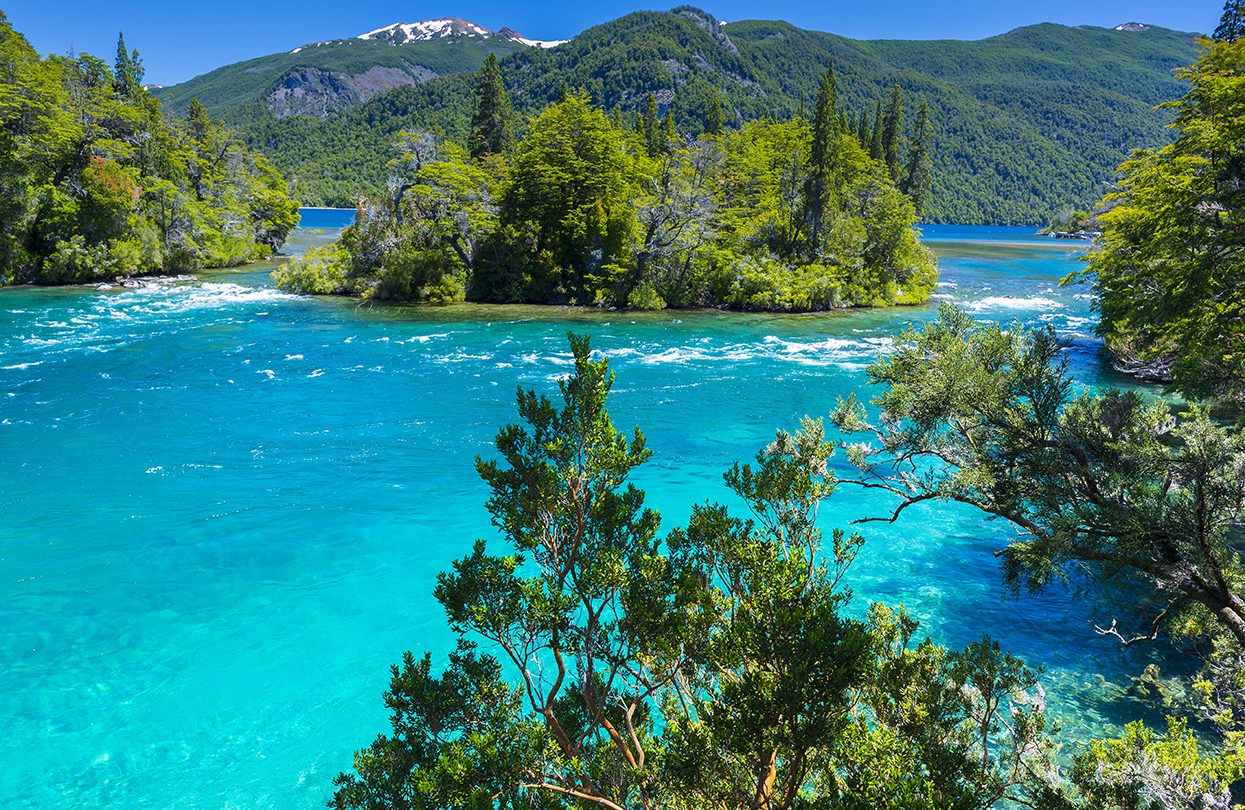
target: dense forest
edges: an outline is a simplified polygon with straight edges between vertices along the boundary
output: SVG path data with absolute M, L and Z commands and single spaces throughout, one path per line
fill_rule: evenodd
M 92 55 L 41 58 L 0 13 L 0 222 L 0 283 L 75 283 L 242 264 L 273 254 L 299 219 L 281 174 L 265 159 L 211 119 L 201 104 L 192 105 L 186 120 L 170 117 L 142 86 L 143 70 L 139 55 L 120 40 L 113 69 Z
M 808 419 L 723 475 L 731 506 L 707 501 L 694 507 L 688 523 L 660 537 L 660 519 L 628 476 L 650 457 L 643 433 L 615 429 L 606 407 L 614 376 L 582 337 L 570 336 L 575 371 L 558 383 L 558 396 L 519 390 L 517 423 L 496 434 L 496 457 L 475 462 L 491 493 L 486 504 L 504 548 L 483 540 L 438 577 L 435 595 L 460 643 L 438 675 L 429 656 L 404 655 L 385 695 L 393 729 L 356 753 L 353 769 L 335 779 L 337 808 L 765 808 L 1036 808 L 1040 810 L 1230 810 L 1245 797 L 1245 437 L 1198 404 L 1182 409 L 1126 390 L 1081 391 L 1070 375 L 1066 347 L 1052 329 L 983 323 L 948 303 L 925 328 L 907 330 L 866 372 L 874 397 L 840 399 L 830 416 L 837 442 L 821 419 Z M 959 503 L 1015 528 L 1015 537 L 997 552 L 1003 578 L 1019 599 L 1071 581 L 1079 594 L 1111 604 L 1118 618 L 1096 629 L 1106 643 L 1145 644 L 1165 636 L 1202 666 L 1180 690 L 1143 676 L 1143 691 L 1168 717 L 1164 730 L 1132 722 L 1122 736 L 1059 750 L 1038 674 L 986 637 L 959 650 L 919 640 L 919 624 L 900 607 L 874 603 L 865 616 L 849 611 L 848 570 L 868 546 L 863 535 L 819 527 L 818 504 L 860 488 L 887 494 L 892 505 L 853 522 L 908 523 L 911 508 L 927 502 Z M 1211 374 L 1175 373 L 1173 386 L 1192 399 L 1242 393 L 1242 375 L 1227 383 L 1235 343 L 1219 355 L 1205 345 L 1210 333 L 1239 340 L 1240 207 L 1245 89 L 1245 0 L 1230 0 L 1222 24 L 1186 76 L 1193 86 L 1178 108 L 1179 139 L 1170 148 L 1134 156 L 1103 220 L 1107 247 L 1093 261 L 1109 339 L 1123 335 Z M 1174 317 L 1190 278 L 1211 289 L 1188 323 Z M 1153 321 L 1118 320 L 1151 305 Z
M 1138 31 L 1036 25 L 980 41 L 857 41 L 766 20 L 720 23 L 703 11 L 686 7 L 667 12 L 638 12 L 590 29 L 552 50 L 525 48 L 499 59 L 503 80 L 523 121 L 559 98 L 563 86 L 585 89 L 595 105 L 630 119 L 641 113 L 651 93 L 663 113 L 670 108 L 679 134 L 692 140 L 704 130 L 714 104 L 722 103 L 728 128 L 763 118 L 787 121 L 813 105 L 821 75 L 834 63 L 842 104 L 854 120 L 876 116 L 876 103 L 895 83 L 928 101 L 933 129 L 933 186 L 925 221 L 988 224 L 1044 224 L 1069 206 L 1082 207 L 1099 198 L 1132 147 L 1165 145 L 1170 114 L 1153 108 L 1181 93 L 1171 70 L 1194 60 L 1192 35 L 1152 27 Z M 220 113 L 253 145 L 272 157 L 307 203 L 353 206 L 359 198 L 379 192 L 387 179 L 386 158 L 399 131 L 438 131 L 465 148 L 472 114 L 470 74 L 458 73 L 395 89 L 328 117 L 278 116 L 250 92 L 238 92 L 232 105 L 221 102 Z M 207 76 L 166 91 L 185 102 Z M 215 99 L 225 98 L 216 78 L 210 89 Z
M 1175 107 L 1177 139 L 1165 148 L 1138 152 L 1125 164 L 1119 189 L 1107 197 L 1098 220 L 1103 232 L 1100 247 L 1092 253 L 1084 275 L 1096 288 L 1103 335 L 1125 370 L 1173 384 L 1185 396 L 1245 403 L 1245 44 L 1223 29 L 1196 65 L 1180 73 L 1192 88 Z
M 430 133 L 405 133 L 399 155 L 391 162 L 389 191 L 361 206 L 354 223 L 334 245 L 292 260 L 274 273 L 278 286 L 289 290 L 403 300 L 569 303 L 638 308 L 719 306 L 745 310 L 800 311 L 924 302 L 937 281 L 935 263 L 912 229 L 930 186 L 927 109 L 920 106 L 913 142 L 903 143 L 904 94 L 896 86 L 873 127 L 862 124 L 861 138 L 838 102 L 833 72 L 826 73 L 811 119 L 753 121 L 728 131 L 719 105 L 706 133 L 691 143 L 680 137 L 669 111 L 662 117 L 653 96 L 629 129 L 591 104 L 586 93 L 568 91 L 526 125 L 527 136 L 516 142 L 513 110 L 492 56 L 477 77 L 469 152 Z

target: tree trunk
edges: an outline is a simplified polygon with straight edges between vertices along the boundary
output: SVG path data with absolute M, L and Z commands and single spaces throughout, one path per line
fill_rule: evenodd
M 758 769 L 758 785 L 753 805 L 760 810 L 767 810 L 772 807 L 774 795 L 774 787 L 776 780 L 776 761 L 777 753 L 774 749 L 762 754 Z

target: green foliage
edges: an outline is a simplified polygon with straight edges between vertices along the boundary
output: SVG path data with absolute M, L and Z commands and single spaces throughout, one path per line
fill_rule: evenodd
M 936 280 L 936 266 L 911 229 L 916 217 L 911 201 L 894 187 L 884 166 L 868 158 L 850 133 L 840 133 L 832 96 L 824 100 L 819 130 L 800 120 L 749 122 L 738 130 L 686 142 L 673 130 L 670 110 L 661 122 L 654 101 L 630 133 L 578 93 L 569 91 L 527 125 L 527 134 L 509 156 L 492 154 L 471 162 L 454 143 L 423 132 L 400 135 L 402 157 L 389 163 L 390 191 L 361 205 L 365 216 L 343 235 L 336 258 L 350 267 L 326 273 L 324 253 L 296 260 L 274 275 L 282 288 L 404 300 L 462 300 L 575 304 L 641 308 L 720 306 L 750 310 L 811 311 L 850 306 L 879 306 L 925 302 Z
M 442 676 L 433 677 L 429 660 L 407 653 L 386 694 L 393 730 L 356 755 L 354 772 L 338 776 L 334 805 L 340 808 L 546 807 L 574 805 L 614 808 L 984 808 L 1045 789 L 1052 750 L 1035 675 L 987 639 L 956 652 L 913 639 L 918 625 L 902 611 L 875 605 L 865 621 L 843 615 L 851 596 L 843 581 L 864 539 L 838 531 L 823 539 L 816 512 L 834 486 L 825 469 L 831 451 L 820 422 L 805 420 L 797 433 L 782 432 L 749 464 L 733 466 L 724 480 L 749 517 L 710 502 L 696 507 L 688 525 L 658 540 L 659 518 L 628 478 L 650 455 L 639 429 L 627 436 L 613 426 L 605 404 L 614 379 L 606 360 L 592 358 L 586 338 L 571 337 L 575 368 L 553 399 L 520 389 L 517 408 L 523 421 L 497 433 L 498 459 L 476 461 L 491 491 L 487 507 L 507 549 L 497 555 L 484 540 L 440 577 L 436 595 L 461 643 Z M 498 658 L 474 652 L 476 638 L 486 639 Z
M 199 104 L 188 123 L 165 118 L 158 102 L 143 90 L 141 60 L 120 41 L 113 73 L 93 56 L 40 58 L 0 15 L 0 210 L 5 226 L 0 237 L 0 283 L 78 283 L 148 273 L 171 272 L 245 263 L 272 254 L 297 222 L 297 205 L 289 199 L 283 179 L 270 164 L 210 119 Z
M 1097 292 L 1102 331 L 1109 345 L 1125 366 L 1168 382 L 1187 397 L 1245 401 L 1245 240 L 1245 40 L 1205 42 L 1199 62 L 1179 75 L 1192 86 L 1176 107 L 1176 141 L 1160 150 L 1138 152 L 1123 167 L 1124 176 L 1118 191 L 1107 196 L 1099 221 L 1103 230 L 1101 249 L 1091 253 L 1087 270 Z
M 636 223 L 630 200 L 636 180 L 636 158 L 629 150 L 626 136 L 581 94 L 571 94 L 531 121 L 530 132 L 517 149 L 506 187 L 499 200 L 499 219 L 503 232 L 522 235 L 501 249 L 502 257 L 493 261 L 476 283 L 476 294 L 483 300 L 546 302 L 553 301 L 593 303 L 601 292 L 593 279 L 604 267 L 624 258 Z
M 929 153 L 929 140 L 933 134 L 932 127 L 929 121 L 929 108 L 926 101 L 922 100 L 918 109 L 916 124 L 911 143 L 907 151 L 906 164 L 901 174 L 900 190 L 911 199 L 918 215 L 922 215 L 928 203 L 933 183 L 932 166 L 932 159 Z
M 1211 809 L 1233 807 L 1231 785 L 1245 774 L 1245 751 L 1236 745 L 1211 757 L 1200 752 L 1197 738 L 1184 721 L 1169 718 L 1166 733 L 1155 732 L 1139 721 L 1129 724 L 1120 738 L 1092 742 L 1088 750 L 1078 755 L 1071 773 L 1073 803 L 1066 800 L 1051 807 L 1086 807 L 1105 810 L 1163 810 L 1176 807 Z
M 1154 637 L 1161 626 L 1185 634 L 1224 633 L 1245 646 L 1245 568 L 1242 564 L 1241 528 L 1245 525 L 1245 433 L 1220 427 L 1200 408 L 1174 419 L 1166 404 L 1146 404 L 1135 392 L 1074 393 L 1061 346 L 1052 331 L 976 324 L 967 313 L 945 304 L 933 325 L 904 334 L 895 352 L 869 366 L 869 381 L 885 387 L 873 403 L 887 415 L 872 425 L 863 406 L 851 398 L 840 402 L 833 419 L 843 432 L 865 434 L 869 441 L 850 446 L 849 458 L 858 470 L 851 483 L 886 490 L 898 498 L 891 522 L 912 505 L 933 499 L 967 503 L 1015 525 L 1019 536 L 1000 552 L 1007 582 L 1035 590 L 1075 572 L 1098 582 L 1123 575 L 1145 586 L 1149 596 L 1137 607 L 1154 612 L 1151 631 L 1129 639 L 1113 623 L 1100 631 L 1130 643 Z
M 279 288 L 294 292 L 325 295 L 336 295 L 357 293 L 355 287 L 351 284 L 349 260 L 339 244 L 335 244 L 315 248 L 281 265 L 273 274 L 273 278 Z
M 479 159 L 491 154 L 506 154 L 514 144 L 513 112 L 509 98 L 505 91 L 495 53 L 490 53 L 478 75 L 475 93 L 476 112 L 471 121 L 470 152 L 472 159 Z
M 902 88 L 896 84 L 891 90 L 885 116 L 882 120 L 882 147 L 884 159 L 893 179 L 899 180 L 901 174 L 902 147 L 901 140 L 903 129 L 903 97 Z
M 928 221 L 1043 225 L 1071 202 L 1098 198 L 1130 148 L 1166 144 L 1165 116 L 1152 108 L 1180 94 L 1170 71 L 1194 59 L 1192 36 L 1152 27 L 1141 32 L 1039 24 L 980 41 L 854 41 L 777 22 L 743 21 L 722 25 L 705 12 L 685 7 L 666 13 L 638 12 L 590 29 L 553 51 L 525 48 L 499 58 L 504 83 L 520 115 L 531 115 L 558 99 L 562 87 L 583 88 L 602 109 L 633 115 L 644 112 L 650 93 L 661 108 L 677 107 L 684 135 L 695 136 L 719 108 L 723 125 L 764 118 L 787 119 L 801 113 L 801 99 L 814 99 L 829 63 L 835 66 L 840 107 L 861 116 L 897 85 L 929 102 L 931 185 L 924 216 Z M 472 114 L 468 74 L 442 75 L 417 87 L 401 87 L 328 118 L 293 116 L 277 120 L 261 99 L 285 68 L 262 74 L 245 73 L 249 62 L 218 70 L 221 85 L 208 109 L 229 109 L 228 120 L 297 182 L 296 191 L 310 203 L 353 205 L 361 194 L 377 194 L 386 182 L 384 147 L 401 130 L 439 130 L 465 146 Z M 353 60 L 338 71 L 352 74 L 402 58 L 402 47 L 385 46 L 374 56 L 368 42 L 329 44 L 270 59 L 317 61 L 328 71 L 334 59 Z M 207 87 L 186 85 L 176 96 L 184 105 L 194 93 L 207 100 Z M 905 116 L 904 140 L 912 138 L 915 117 Z M 483 53 L 456 70 L 474 70 L 485 57 Z M 868 146 L 882 116 L 872 116 Z M 229 81 L 240 89 L 227 105 Z

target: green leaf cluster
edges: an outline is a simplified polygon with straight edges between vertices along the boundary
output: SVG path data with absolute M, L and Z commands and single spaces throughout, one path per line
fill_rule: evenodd
M 1167 382 L 1186 397 L 1245 402 L 1245 40 L 1203 41 L 1204 51 L 1195 65 L 1179 73 L 1191 86 L 1182 100 L 1175 104 L 1177 139 L 1158 151 L 1139 151 L 1125 164 L 1119 189 L 1104 199 L 1105 210 L 1098 218 L 1103 231 L 1100 248 L 1091 254 L 1085 275 L 1093 281 L 1103 335 L 1124 368 Z
M 885 159 L 873 160 L 842 125 L 830 73 L 818 121 L 755 121 L 720 135 L 686 141 L 674 127 L 672 110 L 659 123 L 656 104 L 630 129 L 592 105 L 583 92 L 569 92 L 526 124 L 524 137 L 507 152 L 509 105 L 488 65 L 479 77 L 478 144 L 493 144 L 471 159 L 452 142 L 428 133 L 403 133 L 386 194 L 360 205 L 360 216 L 335 247 L 293 261 L 274 274 L 280 287 L 293 290 L 404 300 L 471 300 L 654 308 L 719 307 L 748 310 L 795 311 L 917 303 L 927 300 L 936 280 L 936 265 L 912 229 L 917 217 L 912 200 L 897 188 Z
M 1147 597 L 1140 607 L 1154 615 L 1150 632 L 1127 640 L 1114 623 L 1100 632 L 1133 642 L 1153 637 L 1161 626 L 1190 635 L 1220 631 L 1245 646 L 1245 576 L 1241 530 L 1245 523 L 1245 434 L 1216 423 L 1203 408 L 1176 415 L 1165 402 L 1146 403 L 1138 393 L 1111 389 L 1100 393 L 1075 393 L 1061 343 L 1049 328 L 1031 331 L 1016 325 L 978 324 L 963 310 L 944 304 L 937 320 L 923 329 L 905 332 L 895 351 L 868 367 L 869 381 L 884 387 L 873 403 L 884 416 L 874 422 L 854 397 L 841 401 L 832 418 L 844 433 L 863 435 L 866 440 L 850 447 L 856 474 L 843 482 L 887 491 L 896 497 L 896 509 L 884 520 L 896 521 L 906 509 L 929 500 L 967 503 L 1016 526 L 1018 537 L 999 552 L 1009 584 L 1034 590 L 1074 575 L 1105 582 L 1124 576 L 1144 585 Z
M 6 224 L 0 236 L 0 283 L 77 283 L 142 274 L 186 271 L 208 266 L 230 266 L 266 257 L 278 249 L 297 221 L 297 211 L 277 170 L 209 118 L 202 105 L 191 104 L 188 122 L 167 118 L 156 100 L 142 88 L 141 60 L 121 42 L 113 71 L 92 55 L 41 58 L 0 14 L 0 219 Z
M 357 754 L 353 772 L 339 775 L 333 805 L 342 808 L 542 807 L 667 808 L 983 808 L 1042 789 L 1053 751 L 1037 676 L 987 639 L 955 652 L 915 638 L 918 624 L 902 611 L 875 604 L 866 619 L 846 615 L 852 595 L 844 579 L 864 540 L 839 530 L 823 538 L 817 508 L 833 489 L 826 462 L 833 450 L 819 421 L 808 419 L 793 433 L 783 431 L 748 464 L 736 464 L 724 478 L 745 516 L 717 503 L 698 504 L 687 525 L 659 538 L 659 518 L 629 478 L 650 456 L 643 433 L 615 428 L 605 407 L 614 378 L 605 359 L 593 359 L 586 338 L 570 338 L 575 367 L 554 397 L 518 390 L 519 422 L 497 433 L 498 458 L 476 461 L 491 494 L 486 504 L 505 549 L 498 553 L 484 540 L 439 577 L 436 594 L 461 645 L 440 677 L 409 653 L 393 673 L 387 700 L 393 729 Z M 496 656 L 476 652 L 481 639 Z

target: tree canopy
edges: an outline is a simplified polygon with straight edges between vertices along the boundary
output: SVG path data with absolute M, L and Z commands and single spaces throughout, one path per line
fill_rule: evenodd
M 912 229 L 917 217 L 913 202 L 896 186 L 884 161 L 869 158 L 851 131 L 844 131 L 832 71 L 826 74 L 814 121 L 758 121 L 689 140 L 676 129 L 674 110 L 661 111 L 652 97 L 631 125 L 605 114 L 581 92 L 569 91 L 526 124 L 524 137 L 510 150 L 482 152 L 473 159 L 449 141 L 425 132 L 399 136 L 399 157 L 391 162 L 389 191 L 362 204 L 360 220 L 333 246 L 289 263 L 275 274 L 284 289 L 412 300 L 516 301 L 647 308 L 716 306 L 752 310 L 805 311 L 926 301 L 936 280 L 936 265 Z M 492 121 L 495 93 L 478 94 L 478 120 Z M 917 175 L 908 187 L 920 187 L 923 145 L 912 144 Z M 498 89 L 486 63 L 477 87 Z M 453 193 L 443 193 L 449 177 L 455 178 Z
M 1139 151 L 1125 164 L 1118 190 L 1106 196 L 1098 220 L 1103 232 L 1099 248 L 1091 253 L 1085 274 L 1096 290 L 1101 332 L 1124 368 L 1167 382 L 1184 396 L 1245 402 L 1245 41 L 1226 38 L 1205 42 L 1199 62 L 1179 74 L 1191 85 L 1183 99 L 1175 103 L 1177 140 L 1158 151 Z M 1230 2 L 1224 18 L 1237 13 L 1239 4 Z
M 268 162 L 210 119 L 201 105 L 193 108 L 189 123 L 166 117 L 156 99 L 143 89 L 141 59 L 119 39 L 114 69 L 91 55 L 41 58 L 0 14 L 0 218 L 6 224 L 0 236 L 0 283 L 70 283 L 237 264 L 265 257 L 278 249 L 297 220 L 297 205 L 289 199 L 284 181 Z
M 1197 739 L 1177 720 L 1163 733 L 1132 725 L 1121 739 L 1099 741 L 1080 751 L 1068 772 L 1059 768 L 1038 675 L 986 637 L 957 651 L 917 638 L 918 624 L 900 608 L 874 604 L 865 616 L 850 610 L 849 570 L 865 544 L 861 535 L 821 530 L 817 509 L 837 486 L 826 465 L 833 449 L 819 420 L 805 419 L 796 432 L 780 431 L 750 464 L 735 464 L 723 478 L 738 508 L 707 502 L 696 506 L 687 525 L 660 536 L 660 520 L 630 478 L 651 456 L 643 432 L 617 430 L 606 407 L 614 377 L 605 358 L 593 358 L 586 338 L 571 336 L 574 367 L 553 396 L 518 390 L 519 422 L 498 431 L 495 458 L 477 459 L 498 541 L 483 540 L 439 577 L 435 594 L 460 642 L 439 675 L 428 657 L 408 653 L 393 667 L 386 697 L 392 728 L 356 754 L 353 769 L 338 776 L 332 806 L 340 808 L 545 808 L 561 807 L 777 810 L 823 808 L 987 808 L 1014 803 L 1043 810 L 1139 810 L 1174 797 L 1226 808 L 1245 759 L 1234 737 L 1220 754 L 1199 753 Z

